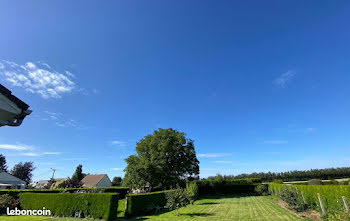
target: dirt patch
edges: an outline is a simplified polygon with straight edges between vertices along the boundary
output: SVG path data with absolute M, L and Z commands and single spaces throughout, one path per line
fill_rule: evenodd
M 285 209 L 299 217 L 304 218 L 308 218 L 314 220 L 320 221 L 322 220 L 321 215 L 320 213 L 314 210 L 308 210 L 304 212 L 297 212 L 288 208 L 288 204 L 285 202 L 281 200 L 279 200 L 275 202 L 275 203 Z

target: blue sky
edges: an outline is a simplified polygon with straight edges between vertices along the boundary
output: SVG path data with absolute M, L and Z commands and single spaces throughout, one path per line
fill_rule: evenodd
M 349 61 L 350 55 L 350 3 L 346 1 L 192 1 L 11 1 L 1 1 L 0 10 L 0 82 L 31 106 L 33 112 L 19 128 L 2 127 L 0 135 L 0 152 L 6 156 L 10 167 L 20 161 L 34 161 L 37 168 L 34 174 L 34 181 L 51 177 L 50 168 L 57 168 L 56 177 L 66 177 L 72 175 L 76 166 L 81 163 L 85 173 L 107 173 L 111 178 L 116 175 L 123 176 L 124 159 L 134 153 L 136 142 L 157 128 L 172 128 L 186 132 L 188 137 L 194 139 L 202 177 L 218 174 L 233 174 L 254 172 L 350 166 L 350 142 L 349 138 L 350 108 L 350 65 Z

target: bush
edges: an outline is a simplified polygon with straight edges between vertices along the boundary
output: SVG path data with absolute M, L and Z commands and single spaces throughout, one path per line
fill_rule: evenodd
M 225 194 L 255 194 L 255 188 L 258 184 L 237 184 L 237 182 L 223 181 L 219 182 L 208 180 L 203 180 L 199 181 L 194 182 L 198 185 L 198 189 L 199 195 L 206 195 Z
M 274 179 L 272 182 L 274 183 L 283 184 L 283 180 L 279 179 Z
M 321 180 L 319 179 L 312 179 L 308 181 L 308 185 L 322 185 L 323 184 Z
M 184 190 L 180 188 L 179 188 L 172 191 L 166 193 L 166 198 L 167 202 L 165 206 L 165 208 L 167 208 L 171 210 L 177 210 L 177 217 L 179 214 L 179 208 L 180 208 L 187 205 L 189 202 L 187 198 Z
M 30 210 L 46 208 L 50 210 L 52 215 L 61 216 L 66 216 L 70 217 L 79 215 L 79 217 L 90 217 L 98 219 L 101 218 L 105 219 L 107 221 L 111 221 L 117 219 L 118 194 L 102 193 L 98 194 L 92 193 L 81 194 L 77 193 L 20 193 L 20 202 L 23 209 L 32 209 Z
M 269 195 L 268 190 L 268 186 L 264 184 L 260 184 L 255 187 L 255 192 L 259 195 L 265 196 Z
M 145 209 L 149 206 L 163 207 L 165 206 L 167 201 L 165 195 L 168 192 L 173 191 L 171 190 L 167 191 L 164 191 L 148 193 L 138 194 L 134 194 L 126 195 L 127 205 L 126 212 L 125 212 L 127 216 L 133 216 L 140 215 L 146 212 Z
M 186 188 L 185 193 L 187 197 L 191 204 L 194 204 L 195 201 L 198 197 L 198 188 L 197 184 L 192 182 L 193 183 L 188 183 L 186 184 Z
M 8 207 L 10 210 L 16 208 L 14 207 L 19 207 L 19 200 L 14 198 L 15 197 L 8 195 L 10 194 L 2 194 L 4 195 L 0 195 L 0 214 L 5 214 Z
M 305 207 L 306 206 L 301 203 L 298 198 L 298 194 L 297 191 L 292 188 L 284 187 L 283 187 L 280 193 L 280 195 L 281 199 L 287 203 L 290 209 L 292 209 L 299 212 L 303 211 Z

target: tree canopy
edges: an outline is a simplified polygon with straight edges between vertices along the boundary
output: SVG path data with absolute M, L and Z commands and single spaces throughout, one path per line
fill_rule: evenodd
M 5 156 L 1 154 L 0 155 L 0 172 L 8 172 L 7 162 Z
M 151 187 L 159 187 L 165 189 L 175 185 L 188 178 L 198 176 L 199 172 L 199 162 L 196 156 L 196 154 L 193 140 L 186 138 L 186 134 L 170 128 L 171 129 L 161 129 L 154 131 L 154 133 L 146 136 L 137 143 L 136 148 L 136 154 L 130 156 L 126 159 L 127 165 L 125 170 L 126 174 L 123 180 L 123 185 L 131 185 L 137 188 L 150 184 Z
M 32 172 L 35 168 L 33 164 L 33 162 L 24 162 L 26 163 L 19 162 L 21 163 L 16 164 L 11 171 L 11 174 L 16 177 L 24 181 L 28 184 L 31 182 L 32 174 Z
M 73 174 L 71 179 L 74 181 L 80 181 L 87 175 L 83 173 L 82 166 L 83 165 L 79 164 L 76 169 L 74 174 Z

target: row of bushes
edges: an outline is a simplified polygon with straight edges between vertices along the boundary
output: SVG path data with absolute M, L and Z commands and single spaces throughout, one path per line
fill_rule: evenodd
M 350 186 L 346 185 L 293 185 L 273 184 L 269 184 L 269 188 L 272 193 L 279 196 L 284 187 L 288 187 L 290 189 L 294 189 L 297 193 L 299 201 L 302 201 L 302 191 L 304 195 L 307 203 L 308 208 L 314 209 L 320 211 L 319 201 L 316 193 L 320 193 L 325 208 L 327 212 L 331 213 L 345 210 L 345 208 L 342 200 L 342 196 L 345 196 L 350 201 Z
M 97 193 L 95 192 L 112 193 L 118 193 L 120 199 L 124 199 L 126 195 L 129 192 L 130 188 L 128 187 L 97 187 L 93 188 L 73 188 L 61 189 L 61 191 L 72 193 L 74 193 L 80 191 L 92 192 Z
M 260 178 L 246 178 L 244 179 L 240 179 L 224 180 L 220 180 L 216 179 L 212 180 L 209 179 L 205 180 L 199 180 L 193 182 L 200 183 L 215 183 L 232 184 L 239 184 L 243 185 L 248 184 L 257 184 L 262 183 L 262 179 Z
M 103 218 L 107 221 L 111 221 L 117 219 L 117 214 L 119 194 L 113 193 L 99 193 L 101 194 L 89 193 L 84 194 L 76 193 L 20 193 L 20 204 L 23 209 L 28 210 L 40 210 L 45 208 L 51 211 L 51 215 L 59 216 L 78 217 L 82 218 L 85 217 L 90 217 L 99 219 Z
M 81 191 L 99 193 L 118 193 L 120 198 L 123 199 L 130 189 L 129 187 L 97 187 L 93 188 L 74 188 L 58 189 L 54 190 L 44 189 L 6 189 L 0 190 L 0 195 L 7 194 L 17 199 L 19 198 L 19 194 L 23 192 L 28 193 L 62 193 L 64 192 L 73 193 Z
M 200 195 L 204 195 L 225 194 L 253 194 L 255 193 L 255 189 L 258 184 L 235 184 L 219 182 L 218 183 L 206 182 L 200 182 L 198 183 L 197 183 Z

